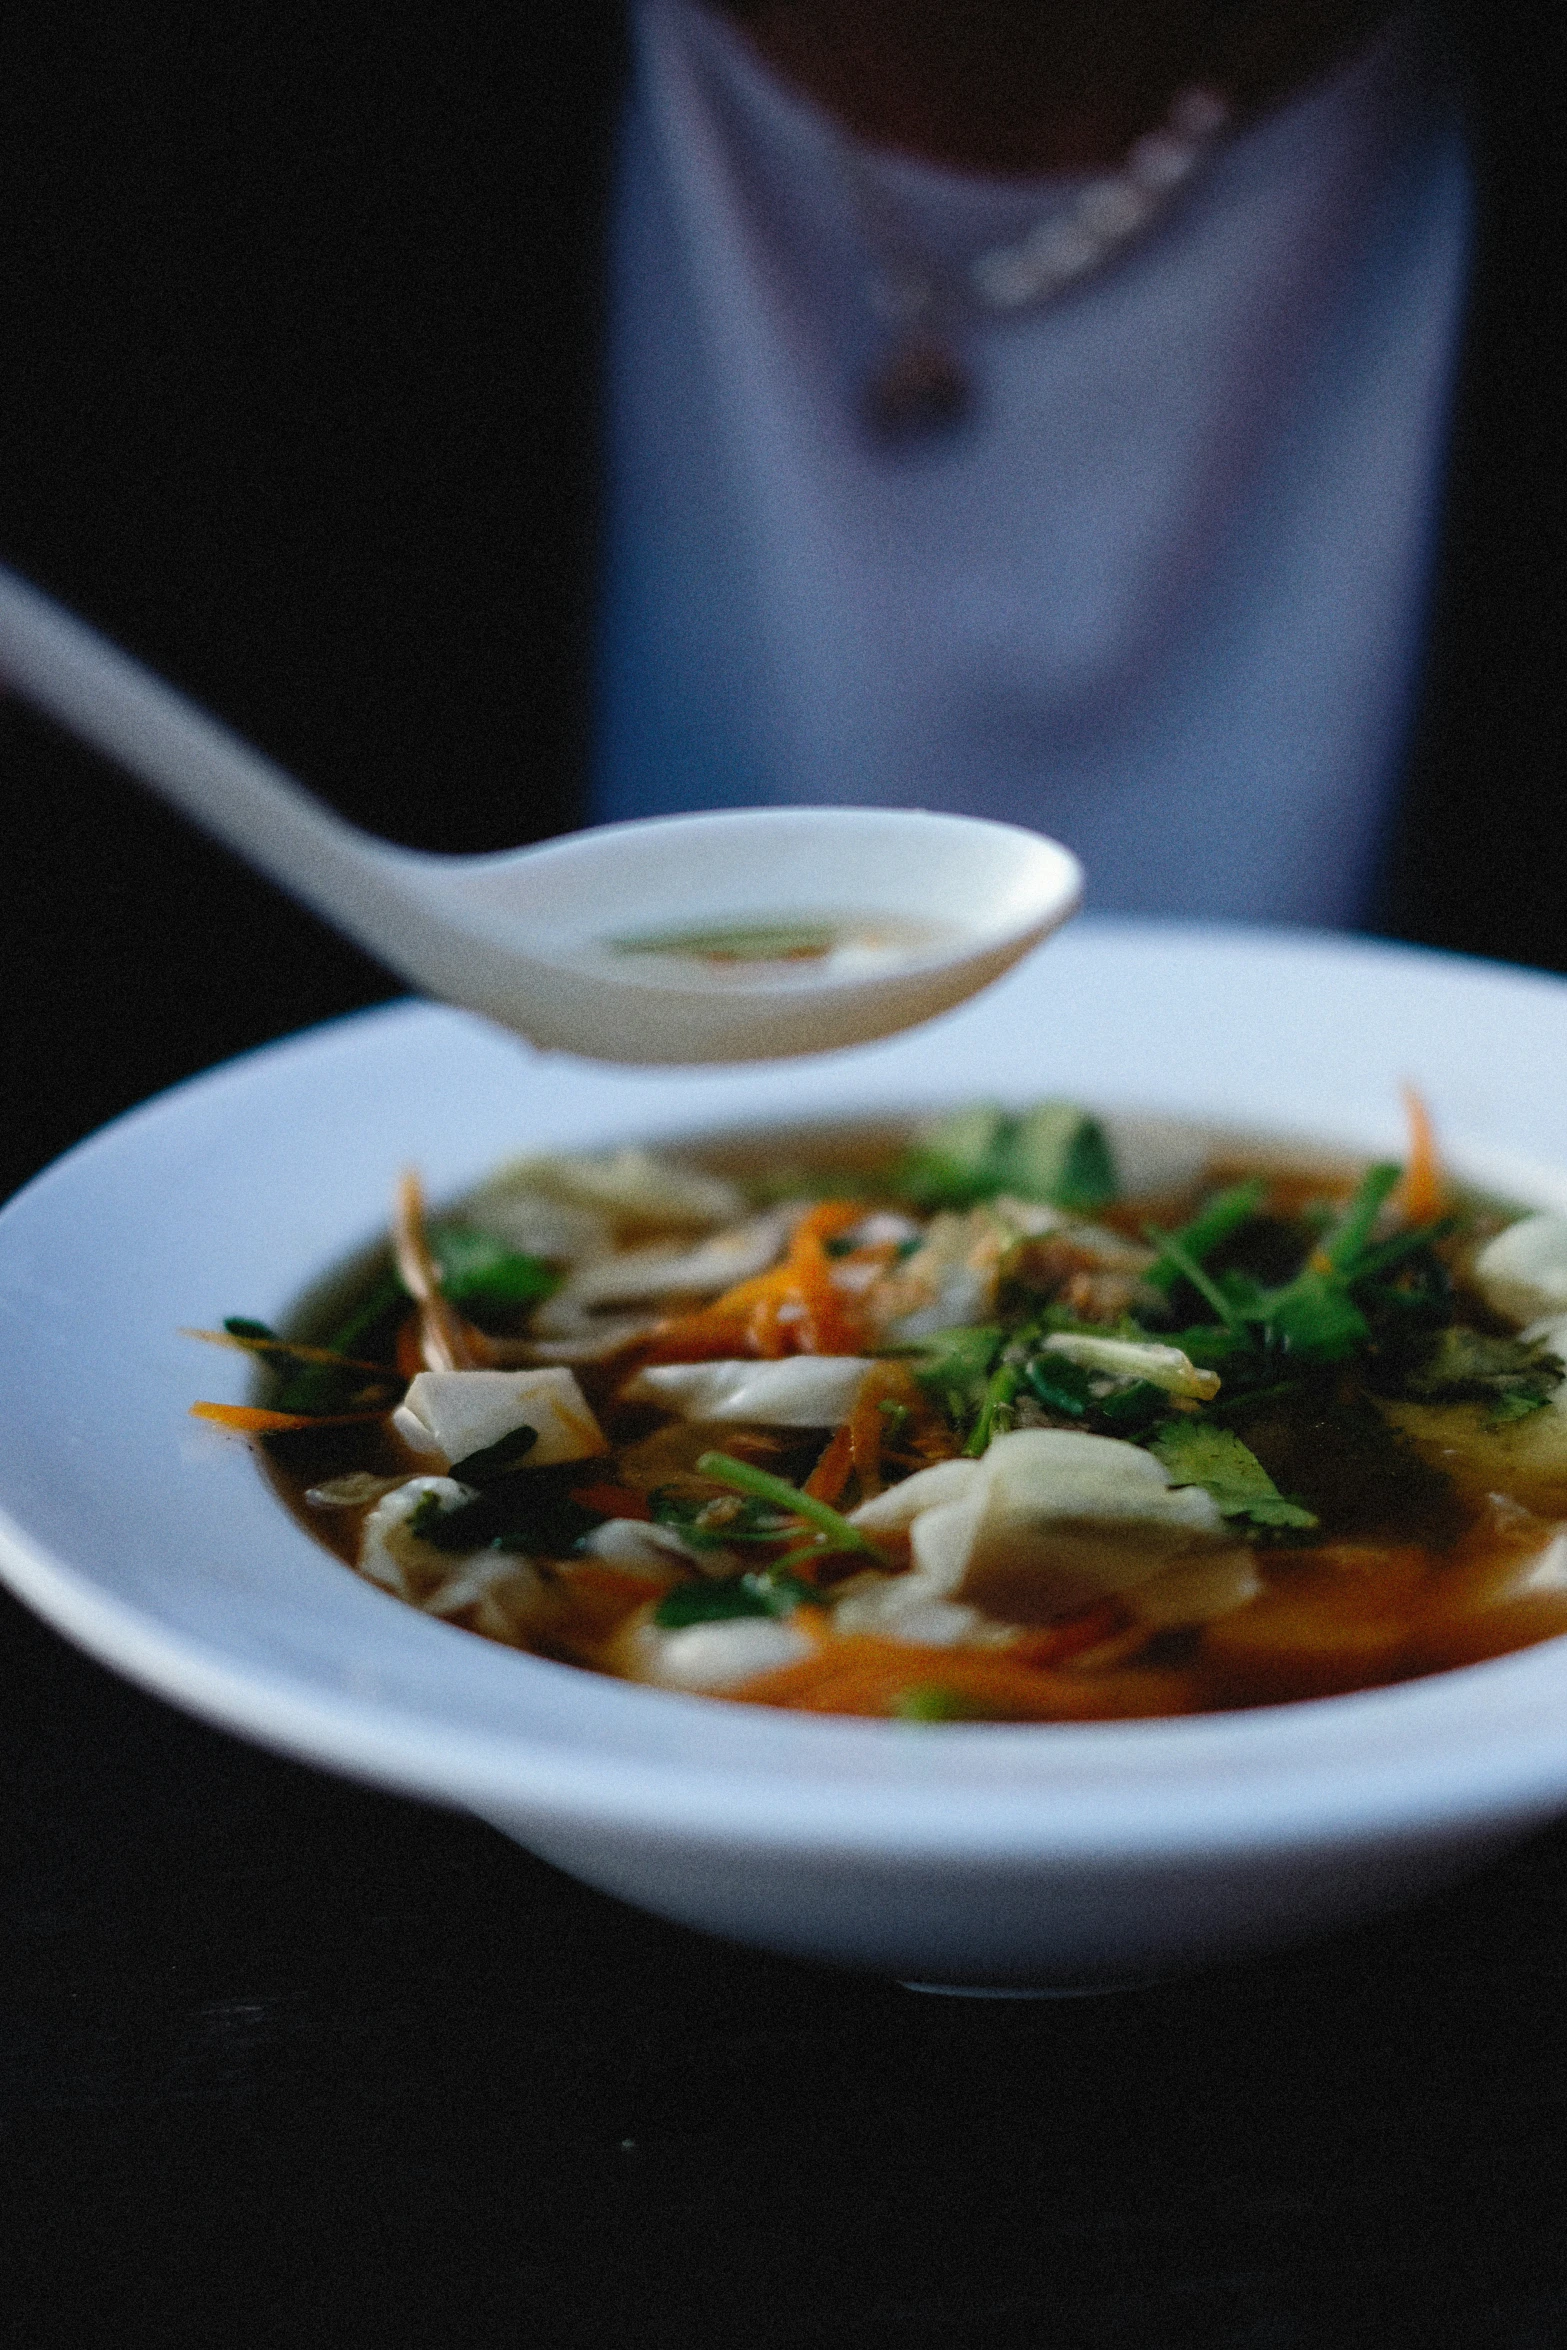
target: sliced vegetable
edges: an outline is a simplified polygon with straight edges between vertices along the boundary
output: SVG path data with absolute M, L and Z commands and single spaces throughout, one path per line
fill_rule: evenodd
M 483 1337 L 462 1319 L 442 1290 L 440 1269 L 430 1248 L 422 1186 L 413 1172 L 404 1173 L 397 1188 L 392 1236 L 394 1259 L 400 1280 L 419 1308 L 421 1350 L 427 1370 L 445 1372 L 483 1368 L 490 1358 Z

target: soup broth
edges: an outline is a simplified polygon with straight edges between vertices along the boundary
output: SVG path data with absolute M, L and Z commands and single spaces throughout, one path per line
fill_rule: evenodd
M 266 1393 L 250 1411 L 202 1407 L 253 1435 L 283 1501 L 346 1566 L 446 1623 L 565 1663 L 677 1690 L 782 1707 L 910 1720 L 1073 1721 L 1201 1712 L 1345 1693 L 1481 1660 L 1567 1631 L 1567 1223 L 1459 1193 L 1444 1181 L 1421 1120 L 1406 1167 L 1201 1147 L 1175 1128 L 1117 1139 L 1071 1104 L 1016 1113 L 981 1104 L 925 1127 L 759 1137 L 667 1158 L 636 1151 L 520 1162 L 437 1216 L 407 1187 L 388 1250 L 348 1272 L 284 1337 L 237 1318 L 225 1336 L 257 1354 Z

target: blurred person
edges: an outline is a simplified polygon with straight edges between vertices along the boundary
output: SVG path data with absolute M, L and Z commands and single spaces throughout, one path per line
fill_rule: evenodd
M 1372 5 L 1193 4 L 782 0 L 720 16 L 694 0 L 642 0 L 610 249 L 609 493 L 596 804 L 608 816 L 792 798 L 927 804 L 1036 824 L 1079 851 L 1101 908 L 1353 926 L 1369 912 L 1413 711 L 1469 255 L 1470 178 L 1447 58 L 1421 13 Z
M 1085 856 L 1095 906 L 1352 925 L 1560 967 L 1561 482 L 1556 377 L 1562 23 L 1556 12 L 1237 0 L 773 0 L 748 7 L 659 0 L 548 11 L 273 7 L 263 14 L 72 9 L 0 32 L 8 355 L 0 371 L 0 553 L 169 673 L 369 828 L 438 848 L 503 847 L 597 817 L 769 800 L 877 800 L 965 807 L 1056 830 Z M 23 714 L 2 713 L 18 872 L 7 998 L 19 1034 L 64 1042 L 69 1121 L 240 1042 L 386 990 L 381 976 Z M 102 974 L 64 973 L 50 943 L 92 907 Z

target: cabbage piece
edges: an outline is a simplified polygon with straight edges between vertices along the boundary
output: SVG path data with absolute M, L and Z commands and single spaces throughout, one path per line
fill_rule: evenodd
M 917 1472 L 851 1511 L 850 1522 L 872 1534 L 909 1531 L 919 1516 L 935 1508 L 961 1500 L 978 1491 L 984 1480 L 983 1461 L 963 1458 L 944 1461 Z
M 721 1690 L 802 1659 L 812 1651 L 809 1637 L 778 1618 L 751 1616 L 666 1630 L 643 1620 L 620 1645 L 619 1662 L 630 1677 L 667 1687 L 701 1692 Z
M 1567 1215 L 1540 1213 L 1522 1218 L 1486 1243 L 1474 1256 L 1473 1277 L 1487 1305 L 1500 1317 L 1517 1325 L 1534 1323 L 1544 1317 L 1567 1313 Z
M 394 1415 L 394 1426 L 414 1451 L 442 1457 L 450 1466 L 487 1449 L 518 1429 L 532 1428 L 536 1439 L 525 1455 L 528 1468 L 540 1468 L 607 1452 L 607 1441 L 571 1370 L 552 1366 L 523 1370 L 422 1372 L 411 1382 L 403 1404 Z
M 623 1390 L 626 1400 L 651 1403 L 693 1421 L 742 1422 L 783 1427 L 834 1428 L 848 1416 L 861 1381 L 872 1365 L 870 1358 L 800 1355 L 771 1360 L 734 1360 L 654 1366 L 639 1373 Z
M 907 1344 L 949 1327 L 984 1323 L 993 1316 L 1001 1264 L 1016 1235 L 983 1206 L 966 1214 L 942 1213 L 933 1217 L 917 1250 L 886 1274 L 871 1292 L 867 1303 L 884 1345 Z
M 614 1240 L 613 1220 L 599 1211 L 559 1200 L 533 1189 L 512 1189 L 503 1184 L 479 1190 L 461 1203 L 466 1222 L 511 1248 L 554 1264 L 582 1264 L 611 1253 Z
M 1212 1498 L 1198 1487 L 1175 1488 L 1162 1464 L 1142 1448 L 1110 1438 L 1063 1430 L 1020 1430 L 997 1438 L 980 1459 L 944 1463 L 920 1473 L 852 1513 L 851 1521 L 869 1533 L 908 1530 L 914 1565 L 905 1583 L 911 1605 L 954 1598 L 1004 1622 L 1046 1622 L 1152 1581 L 1186 1557 L 1237 1549 Z
M 602 1307 L 646 1302 L 679 1295 L 715 1295 L 768 1269 L 780 1255 L 793 1220 L 789 1215 L 775 1212 L 727 1229 L 687 1250 L 671 1245 L 615 1252 L 582 1266 L 536 1315 L 532 1327 L 541 1336 L 589 1335 L 596 1326 L 593 1317 Z
M 577 1547 L 584 1554 L 632 1573 L 673 1572 L 705 1563 L 703 1555 L 688 1544 L 676 1528 L 660 1523 L 617 1518 L 606 1520 L 582 1538 Z
M 921 1647 L 944 1648 L 1003 1645 L 1012 1637 L 1008 1629 L 990 1622 L 972 1607 L 942 1597 L 928 1578 L 917 1571 L 899 1577 L 865 1576 L 848 1589 L 834 1609 L 834 1630 L 840 1635 L 868 1634 Z

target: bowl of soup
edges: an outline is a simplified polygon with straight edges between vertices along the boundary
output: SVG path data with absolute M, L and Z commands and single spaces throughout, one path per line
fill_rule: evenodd
M 335 1025 L 182 1087 L 73 1152 L 0 1218 L 0 1554 L 13 1587 L 90 1651 L 205 1717 L 315 1763 L 470 1810 L 588 1882 L 686 1923 L 784 1952 L 949 1986 L 1043 1988 L 1114 1982 L 1289 1940 L 1419 1894 L 1567 1806 L 1567 1602 L 1550 1232 L 1567 1199 L 1567 1125 L 1542 1080 L 1567 1032 L 1561 983 L 1441 957 L 1342 941 L 1087 923 L 974 1005 L 895 1042 L 780 1069 L 629 1074 L 531 1054 L 467 1017 L 409 1005 Z M 1409 1142 L 1402 1085 L 1416 1088 L 1438 1138 Z

